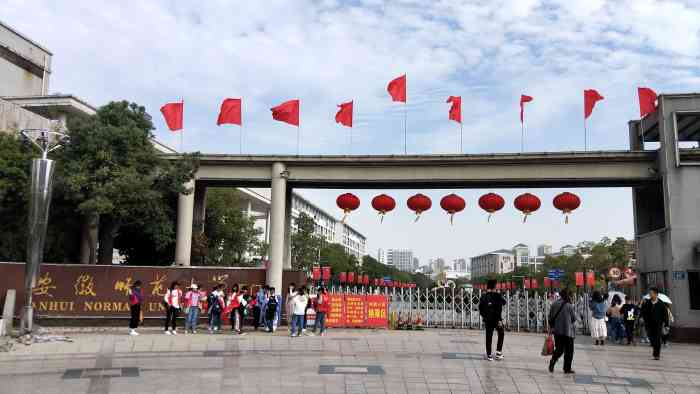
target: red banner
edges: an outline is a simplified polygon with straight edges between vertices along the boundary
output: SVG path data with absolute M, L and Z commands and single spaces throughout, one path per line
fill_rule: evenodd
M 329 298 L 330 310 L 326 317 L 326 325 L 329 327 L 343 327 L 345 322 L 343 295 L 341 294 L 329 294 Z
M 582 272 L 575 272 L 575 279 L 576 287 L 583 287 L 584 283 L 584 273 Z
M 380 295 L 367 295 L 365 297 L 367 305 L 367 310 L 365 326 L 370 327 L 388 328 L 388 300 L 386 296 Z
M 345 295 L 345 326 L 350 327 L 365 327 L 365 296 L 361 295 Z
M 345 283 L 347 279 L 347 274 L 346 272 L 343 272 L 339 273 L 339 279 L 340 283 Z
M 588 271 L 586 277 L 588 287 L 592 289 L 595 287 L 595 273 L 592 271 Z
M 537 279 L 535 278 L 534 277 L 531 281 L 531 286 L 533 289 L 537 289 L 539 288 L 539 284 Z
M 552 286 L 551 279 L 550 279 L 546 277 L 544 279 L 544 287 L 547 288 L 551 288 Z
M 327 266 L 323 266 L 325 267 L 322 267 L 322 280 L 327 281 L 329 281 L 331 278 L 331 267 Z
M 315 282 L 316 281 L 320 280 L 321 276 L 321 268 L 318 266 L 313 266 L 312 271 L 312 278 Z
M 354 284 L 355 280 L 355 273 L 353 272 L 348 272 L 347 275 L 347 282 L 350 284 Z

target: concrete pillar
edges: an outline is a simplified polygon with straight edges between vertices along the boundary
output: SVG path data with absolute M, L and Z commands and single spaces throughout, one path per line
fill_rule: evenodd
M 286 208 L 287 174 L 285 164 L 277 162 L 272 165 L 271 184 L 270 237 L 270 260 L 267 272 L 266 279 L 268 285 L 276 288 L 278 292 L 282 292 L 282 284 L 283 264 L 285 252 L 284 247 Z
M 180 194 L 178 200 L 177 226 L 176 231 L 176 240 L 175 265 L 190 266 L 192 239 L 192 234 L 195 199 L 194 190 L 188 194 Z M 189 189 L 195 188 L 195 180 L 189 180 L 185 186 Z
M 195 227 L 198 231 L 203 232 L 204 228 L 206 211 L 206 193 L 207 189 L 206 186 L 199 186 L 195 187 L 194 194 L 194 216 L 193 220 Z
M 292 269 L 291 244 L 292 213 L 292 190 L 287 190 L 285 203 L 286 209 L 284 236 L 284 269 Z

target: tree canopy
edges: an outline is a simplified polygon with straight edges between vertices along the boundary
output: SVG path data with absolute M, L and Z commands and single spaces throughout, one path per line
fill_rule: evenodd
M 302 212 L 295 220 L 296 231 L 291 236 L 291 242 L 292 268 L 308 271 L 311 266 L 318 262 L 319 253 L 326 245 L 325 239 L 321 236 L 315 233 L 315 222 L 313 218 Z M 329 249 L 326 253 L 333 253 Z

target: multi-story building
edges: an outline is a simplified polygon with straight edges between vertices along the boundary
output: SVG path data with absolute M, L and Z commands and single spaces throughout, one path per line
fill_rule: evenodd
M 578 250 L 575 246 L 569 245 L 565 245 L 560 248 L 560 254 L 563 255 L 567 256 L 571 256 L 575 255 L 578 251 Z
M 379 263 L 387 265 L 385 264 L 387 264 L 385 252 L 382 248 L 379 248 L 377 252 L 377 256 L 376 258 Z
M 551 245 L 543 244 L 538 246 L 537 251 L 537 256 L 547 256 L 552 254 L 553 253 L 553 249 Z
M 443 258 L 437 257 L 439 258 L 431 259 L 429 261 L 429 266 L 432 273 L 437 274 L 438 274 L 444 271 L 448 268 L 446 265 L 444 258 Z
M 418 271 L 420 264 L 420 262 L 418 258 L 417 257 L 413 257 L 413 272 L 414 272 Z
M 394 267 L 399 270 L 409 272 L 413 272 L 413 254 L 412 250 L 408 249 L 386 249 L 386 264 Z
M 521 243 L 516 245 L 511 249 L 515 257 L 516 268 L 521 266 L 525 266 L 529 264 L 530 256 L 530 248 L 526 245 Z
M 469 265 L 466 258 L 458 258 L 453 260 L 452 265 L 452 270 L 458 272 L 469 272 Z
M 0 96 L 43 96 L 48 93 L 51 70 L 52 53 L 37 43 L 0 21 Z
M 515 271 L 515 257 L 512 250 L 502 249 L 476 256 L 471 258 L 471 278 L 478 278 L 492 274 L 502 274 Z

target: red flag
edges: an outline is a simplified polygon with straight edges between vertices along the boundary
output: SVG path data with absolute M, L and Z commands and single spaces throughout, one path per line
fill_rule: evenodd
M 340 108 L 335 116 L 335 120 L 336 122 L 348 127 L 352 127 L 353 121 L 353 101 L 343 103 L 337 106 Z
M 297 126 L 299 126 L 299 114 L 300 100 L 294 99 L 285 102 L 275 107 L 271 108 L 272 114 L 273 119 Z
M 592 288 L 591 289 L 595 287 L 595 274 L 593 271 L 589 271 L 586 275 L 586 280 L 588 287 Z
M 242 125 L 242 117 L 241 113 L 242 105 L 242 99 L 227 98 L 222 102 L 219 115 L 217 121 L 217 125 L 228 124 Z
M 320 280 L 321 274 L 321 268 L 318 266 L 314 266 L 312 269 L 312 278 L 315 282 L 316 281 Z
M 575 279 L 576 287 L 583 287 L 584 283 L 584 273 L 582 272 L 575 272 Z
M 643 87 L 639 87 L 638 92 L 640 112 L 640 117 L 643 117 L 652 112 L 656 111 L 656 103 L 657 95 L 652 89 Z
M 596 102 L 604 99 L 604 97 L 599 94 L 596 90 L 592 89 L 587 89 L 589 90 L 584 90 L 584 116 L 586 120 L 591 114 Z
M 181 130 L 183 127 L 183 123 L 184 101 L 181 102 L 169 103 L 162 106 L 160 110 L 163 115 L 167 125 L 170 130 L 173 131 Z
M 545 277 L 544 280 L 544 287 L 546 288 L 550 288 L 551 286 L 551 279 L 550 279 L 547 277 Z
M 449 111 L 449 120 L 453 120 L 461 124 L 461 96 L 450 96 L 446 102 L 449 103 L 453 103 Z
M 388 93 L 392 96 L 392 101 L 406 102 L 406 76 L 405 74 L 393 80 L 388 84 L 387 89 Z
M 533 289 L 537 289 L 539 288 L 539 284 L 537 279 L 535 278 L 534 277 L 531 281 L 531 286 Z
M 524 105 L 525 103 L 533 101 L 533 97 L 526 95 L 521 95 L 520 102 L 520 120 L 522 124 L 524 121 Z

